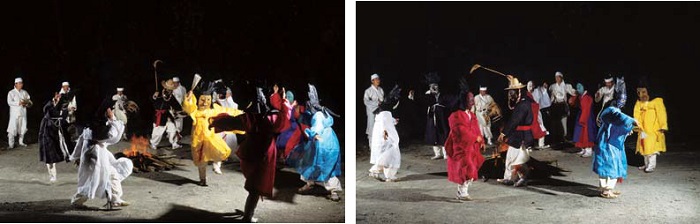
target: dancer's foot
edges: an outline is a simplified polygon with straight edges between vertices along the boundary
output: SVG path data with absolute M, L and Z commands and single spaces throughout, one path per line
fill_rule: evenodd
M 214 173 L 217 174 L 221 175 L 222 173 L 221 169 L 218 167 L 214 167 L 213 170 Z
M 178 149 L 184 147 L 181 145 L 177 144 L 173 144 L 171 148 L 174 149 Z
M 308 193 L 312 188 L 312 186 L 307 184 L 302 187 L 298 189 L 298 193 L 303 194 Z
M 498 182 L 505 185 L 512 185 L 515 183 L 511 180 L 507 179 L 497 179 L 497 183 Z
M 457 200 L 464 201 L 471 201 L 473 200 L 469 195 L 463 196 L 459 194 L 459 193 L 458 191 L 456 198 Z
M 640 170 L 644 171 L 646 168 L 646 166 L 641 166 L 637 168 L 639 169 L 637 170 Z
M 584 153 L 584 154 L 581 155 L 581 157 L 588 158 L 586 157 L 591 157 L 593 153 L 592 150 L 586 149 Z
M 339 195 L 337 191 L 333 191 L 332 193 L 331 191 L 330 200 L 331 200 L 335 202 L 337 202 L 341 200 Z
M 207 187 L 208 186 L 206 180 L 207 179 L 201 179 L 199 183 L 200 186 Z
M 519 179 L 513 186 L 516 187 L 520 187 L 527 186 L 527 180 L 524 178 Z
M 442 157 L 444 156 L 437 155 L 433 157 L 432 156 L 431 160 L 436 160 L 444 158 Z

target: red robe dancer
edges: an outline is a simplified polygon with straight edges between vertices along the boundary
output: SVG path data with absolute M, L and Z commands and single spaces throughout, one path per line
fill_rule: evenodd
M 592 156 L 593 152 L 592 148 L 594 145 L 594 141 L 596 133 L 597 132 L 595 128 L 596 126 L 594 118 L 591 114 L 592 110 L 593 102 L 593 98 L 587 94 L 583 87 L 581 83 L 577 84 L 578 99 L 580 108 L 576 125 L 575 124 L 574 135 L 575 147 L 581 148 L 580 156 L 584 157 L 588 157 Z
M 290 118 L 280 114 L 287 114 L 284 110 L 275 112 L 267 110 L 265 99 L 261 88 L 257 88 L 258 95 L 257 103 L 251 106 L 256 111 L 247 111 L 243 122 L 246 132 L 246 139 L 240 146 L 236 154 L 240 158 L 242 172 L 246 179 L 245 188 L 249 193 L 245 207 L 244 221 L 248 222 L 253 221 L 253 214 L 258 201 L 261 196 L 272 197 L 276 166 L 275 160 L 277 156 L 275 141 L 276 135 L 280 133 L 283 129 L 284 124 Z M 270 98 L 275 98 L 282 99 L 277 92 Z
M 480 148 L 484 145 L 481 131 L 475 113 L 465 109 L 472 107 L 474 101 L 472 92 L 459 96 L 466 98 L 466 107 L 460 105 L 458 110 L 452 112 L 448 119 L 450 130 L 449 134 L 445 143 L 445 148 L 447 155 L 447 163 L 448 181 L 458 184 L 457 198 L 461 200 L 471 200 L 468 193 L 468 188 L 472 181 L 478 178 L 478 171 L 482 165 L 485 159 L 480 152 Z
M 279 133 L 288 130 L 291 126 L 291 120 L 290 122 L 291 114 L 291 105 L 286 102 L 286 97 L 279 93 L 279 88 L 276 84 L 273 88 L 274 92 L 270 97 L 270 105 L 272 105 L 274 116 L 286 117 L 283 120 L 284 122 L 280 124 L 281 128 L 275 138 L 275 142 L 274 146 L 277 151 L 277 141 Z M 278 155 L 281 162 L 285 158 L 281 157 L 284 156 L 282 150 L 279 150 Z M 284 87 L 281 92 L 283 93 L 285 92 Z

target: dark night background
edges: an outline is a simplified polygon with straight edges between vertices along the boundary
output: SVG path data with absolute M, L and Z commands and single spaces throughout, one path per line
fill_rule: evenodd
M 252 1 L 98 1 L 20 1 L 0 7 L 0 20 L 3 33 L 0 37 L 0 81 L 7 92 L 12 88 L 14 77 L 21 76 L 25 81 L 25 87 L 35 104 L 29 111 L 27 142 L 34 143 L 42 115 L 41 108 L 59 89 L 62 81 L 69 81 L 73 89 L 78 91 L 78 109 L 79 121 L 89 119 L 102 98 L 114 94 L 117 86 L 125 86 L 125 94 L 141 106 L 141 117 L 149 129 L 153 114 L 152 105 L 148 99 L 155 91 L 153 61 L 159 59 L 166 63 L 159 65 L 159 81 L 178 75 L 188 90 L 195 72 L 201 74 L 206 82 L 221 78 L 227 81 L 237 82 L 246 79 L 266 79 L 269 84 L 277 82 L 293 91 L 300 102 L 306 101 L 307 83 L 316 84 L 322 104 L 339 113 L 344 111 L 344 18 L 343 1 L 277 1 L 273 3 Z M 0 127 L 7 128 L 8 106 L 4 102 L 0 108 Z M 344 118 L 336 119 L 334 130 L 344 130 Z M 234 83 L 234 101 L 238 102 Z
M 700 37 L 697 27 L 700 21 L 700 3 L 694 2 L 661 3 L 657 2 L 596 2 L 592 3 L 574 2 L 415 2 L 407 3 L 359 2 L 357 6 L 357 127 L 358 143 L 366 142 L 364 131 L 366 126 L 365 108 L 361 96 L 370 83 L 370 75 L 377 72 L 382 78 L 382 85 L 386 94 L 397 82 L 405 91 L 416 88 L 416 93 L 424 93 L 428 87 L 420 82 L 425 72 L 436 71 L 440 75 L 443 92 L 455 92 L 458 77 L 467 76 L 473 93 L 478 93 L 478 85 L 487 85 L 490 93 L 501 107 L 505 109 L 507 78 L 480 69 L 470 76 L 468 70 L 476 63 L 509 74 L 513 74 L 524 84 L 531 79 L 538 85 L 545 81 L 553 84 L 555 71 L 563 71 L 565 82 L 574 85 L 580 81 L 591 94 L 603 84 L 602 78 L 607 74 L 626 77 L 629 98 L 624 111 L 632 116 L 639 76 L 649 76 L 651 97 L 662 96 L 667 109 L 670 133 L 666 135 L 669 142 L 697 141 L 696 122 L 691 108 L 697 84 L 692 81 L 699 72 Z M 404 110 L 398 113 L 402 124 L 414 127 L 425 122 L 425 107 L 418 107 L 412 116 Z M 422 129 L 414 137 L 422 140 Z

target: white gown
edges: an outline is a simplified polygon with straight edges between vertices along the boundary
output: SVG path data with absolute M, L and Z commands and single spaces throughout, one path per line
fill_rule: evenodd
M 26 107 L 20 106 L 20 101 L 23 100 L 30 99 L 30 97 L 26 90 L 18 90 L 14 88 L 8 92 L 7 102 L 10 109 L 10 117 L 7 130 L 8 134 L 12 136 L 21 135 L 25 134 L 27 130 L 26 124 L 27 120 L 27 111 Z
M 391 112 L 387 111 L 383 111 L 376 115 L 372 135 L 371 154 L 370 163 L 375 165 L 373 169 L 377 166 L 396 170 L 396 169 L 400 168 L 401 158 L 399 147 L 399 137 L 395 127 L 395 120 L 392 116 Z M 388 137 L 385 141 L 384 136 L 385 129 L 388 133 Z M 375 170 L 378 172 L 381 170 Z
M 88 128 L 85 129 L 77 142 L 76 148 L 71 156 L 71 160 L 80 159 L 80 164 L 78 170 L 78 186 L 76 195 L 80 195 L 91 199 L 96 198 L 120 198 L 122 193 L 120 183 L 133 172 L 133 164 L 131 160 L 126 158 L 115 159 L 112 153 L 108 151 L 107 146 L 118 143 L 124 130 L 124 125 L 121 121 L 115 120 L 109 121 L 111 128 L 107 139 L 101 140 L 98 143 L 91 146 L 89 142 L 92 138 L 92 131 Z M 116 180 L 111 182 L 110 178 Z

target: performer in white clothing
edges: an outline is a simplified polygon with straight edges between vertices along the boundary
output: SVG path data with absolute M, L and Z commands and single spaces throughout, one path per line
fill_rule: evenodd
M 66 96 L 69 99 L 71 99 L 69 104 L 68 105 L 69 116 L 68 116 L 67 121 L 70 125 L 71 124 L 75 123 L 76 119 L 76 117 L 75 113 L 77 110 L 77 103 L 75 95 L 75 92 L 71 91 L 70 85 L 69 82 L 65 81 L 63 82 L 62 83 L 62 87 L 59 93 Z
M 171 112 L 174 118 L 174 121 L 177 132 L 176 136 L 178 144 L 179 144 L 182 137 L 183 123 L 183 119 L 188 116 L 185 112 L 172 110 L 169 112 Z M 185 88 L 181 85 L 179 77 L 173 77 L 172 80 L 177 89 L 172 90 L 172 94 L 180 105 L 182 106 L 182 104 L 187 92 Z
M 487 139 L 487 144 L 492 146 L 492 140 L 491 123 L 489 118 L 488 111 L 491 106 L 494 102 L 493 98 L 487 93 L 487 87 L 479 87 L 480 94 L 474 97 L 475 102 L 473 110 L 477 116 L 478 123 L 484 138 Z
M 24 136 L 27 131 L 27 108 L 31 107 L 32 103 L 30 99 L 30 96 L 27 91 L 23 89 L 23 79 L 19 77 L 14 79 L 14 88 L 8 92 L 7 101 L 8 105 L 10 108 L 10 117 L 7 130 L 9 147 L 14 149 L 15 137 L 19 137 L 18 144 L 23 147 L 27 145 L 24 142 Z
M 366 107 L 367 123 L 366 132 L 369 142 L 370 147 L 372 143 L 372 130 L 374 125 L 375 117 L 374 111 L 378 108 L 381 102 L 384 98 L 384 92 L 380 85 L 380 79 L 378 74 L 372 74 L 371 79 L 372 85 L 365 90 L 363 98 L 364 103 Z
M 397 107 L 399 102 L 401 89 L 396 85 L 385 100 L 381 103 L 376 111 L 375 119 L 372 136 L 371 154 L 370 163 L 373 165 L 369 171 L 371 177 L 382 180 L 379 174 L 384 173 L 384 181 L 389 182 L 397 181 L 396 173 L 400 167 L 401 160 L 401 156 L 399 148 L 399 136 L 395 126 L 399 121 L 392 116 L 392 111 Z
M 71 203 L 75 208 L 86 208 L 84 204 L 88 199 L 99 198 L 107 198 L 107 207 L 117 206 L 126 206 L 130 204 L 121 199 L 123 192 L 121 182 L 132 173 L 133 167 L 132 161 L 128 158 L 124 157 L 116 159 L 112 153 L 108 151 L 107 147 L 118 142 L 124 130 L 124 124 L 120 121 L 116 120 L 111 109 L 107 109 L 106 115 L 108 118 L 105 125 L 105 121 L 94 121 L 90 128 L 85 128 L 79 139 L 75 149 L 70 158 L 79 164 L 78 171 L 78 186 L 77 191 L 72 198 Z
M 568 100 L 569 96 L 576 96 L 576 91 L 571 85 L 564 82 L 563 78 L 563 74 L 560 72 L 555 72 L 555 82 L 549 87 L 551 98 L 552 103 L 550 112 L 551 114 L 551 129 L 554 137 L 561 138 L 553 141 L 560 142 L 566 142 L 567 130 L 567 118 L 569 114 L 569 109 Z M 557 124 L 560 123 L 561 125 Z
M 532 97 L 536 103 L 540 106 L 538 117 L 538 122 L 542 130 L 549 134 L 544 124 L 545 116 L 544 118 L 545 113 L 548 113 L 548 109 L 551 104 L 549 97 L 547 93 L 546 87 L 539 87 L 535 88 L 534 83 L 530 80 L 527 84 L 527 90 L 531 93 Z M 538 138 L 538 144 L 536 148 L 540 149 L 544 149 L 549 148 L 549 145 L 545 145 L 545 137 Z

